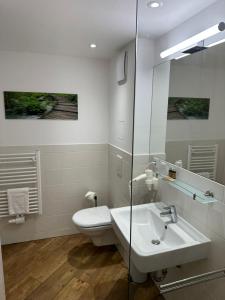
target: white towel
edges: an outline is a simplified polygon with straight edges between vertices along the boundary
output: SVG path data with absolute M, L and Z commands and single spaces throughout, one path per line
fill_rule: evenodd
M 29 188 L 19 188 L 15 189 L 9 189 L 7 190 L 8 198 L 8 204 L 9 214 L 12 215 L 20 215 L 29 213 Z

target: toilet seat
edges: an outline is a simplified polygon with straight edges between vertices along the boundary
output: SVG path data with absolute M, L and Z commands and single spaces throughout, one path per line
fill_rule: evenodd
M 72 219 L 75 224 L 80 227 L 84 228 L 103 227 L 110 227 L 112 223 L 112 221 L 110 211 L 108 207 L 106 206 L 101 206 L 99 207 L 95 207 L 81 210 L 74 214 Z
M 102 206 L 100 207 L 95 207 L 81 210 L 75 213 L 72 218 L 73 223 L 75 224 L 79 232 L 89 236 L 95 246 L 101 246 L 114 245 L 119 243 L 112 227 L 112 222 L 110 209 L 106 206 Z

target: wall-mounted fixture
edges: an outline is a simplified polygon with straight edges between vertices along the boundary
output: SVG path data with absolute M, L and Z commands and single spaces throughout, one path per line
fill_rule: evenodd
M 22 224 L 26 220 L 22 217 L 25 215 L 42 214 L 42 203 L 41 180 L 41 168 L 40 151 L 39 150 L 29 153 L 20 153 L 0 154 L 0 204 L 1 208 L 0 213 L 0 218 L 10 217 L 14 218 L 9 221 L 9 223 L 14 224 Z M 20 188 L 27 189 L 27 192 L 21 191 Z M 16 200 L 15 194 L 19 195 Z M 12 193 L 14 192 L 14 198 Z M 24 204 L 22 207 L 22 201 Z M 17 205 L 14 203 L 17 202 Z
M 127 78 L 128 60 L 128 53 L 127 51 L 123 51 L 119 54 L 117 62 L 117 79 L 118 85 L 122 85 L 126 83 L 127 82 Z
M 191 37 L 164 51 L 160 53 L 160 57 L 163 58 L 165 58 L 174 54 L 181 51 L 186 50 L 202 41 L 215 35 L 225 30 L 225 24 L 224 22 L 220 22 L 220 23 L 213 26 Z
M 163 6 L 163 2 L 161 1 L 155 0 L 151 0 L 147 2 L 147 6 L 151 8 L 158 8 L 162 6 Z
M 220 44 L 225 43 L 225 38 L 223 39 L 222 39 L 218 41 L 211 43 L 208 45 L 206 46 L 209 48 Z
M 178 60 L 185 57 L 191 55 L 189 53 L 185 53 L 183 54 L 182 54 L 174 59 Z
M 94 49 L 95 47 L 96 49 L 97 45 L 93 43 L 91 43 L 90 46 L 90 48 Z

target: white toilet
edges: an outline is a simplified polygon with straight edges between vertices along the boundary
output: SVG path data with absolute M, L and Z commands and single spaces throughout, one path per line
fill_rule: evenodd
M 99 246 L 103 246 L 117 244 L 118 242 L 114 232 L 112 228 L 112 220 L 110 210 L 107 206 L 101 206 L 99 207 L 95 207 L 81 210 L 75 213 L 72 218 L 73 222 L 81 233 L 83 233 L 90 237 L 94 245 Z

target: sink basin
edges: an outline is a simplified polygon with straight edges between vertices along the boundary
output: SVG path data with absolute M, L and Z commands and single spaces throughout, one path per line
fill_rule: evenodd
M 166 206 L 161 203 L 159 204 L 152 203 L 141 205 L 133 206 L 132 215 L 131 260 L 140 273 L 147 273 L 202 259 L 207 257 L 210 243 L 210 240 L 190 224 L 182 218 L 178 216 L 178 222 L 175 224 L 171 224 L 165 227 L 165 222 L 171 219 L 168 217 L 160 217 L 160 212 L 162 212 L 162 207 Z M 123 207 L 110 210 L 113 220 L 113 227 L 115 232 L 126 251 L 129 249 L 130 235 L 130 207 Z

